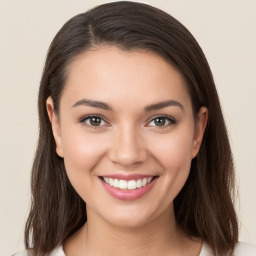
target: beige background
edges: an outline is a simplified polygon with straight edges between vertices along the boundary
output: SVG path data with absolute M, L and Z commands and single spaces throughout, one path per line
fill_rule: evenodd
M 29 206 L 29 180 L 32 161 L 36 145 L 38 120 L 37 119 L 37 95 L 40 78 L 47 49 L 55 34 L 67 19 L 93 6 L 108 1 L 78 0 L 71 1 L 65 0 L 0 0 L 0 163 L 0 255 L 9 255 L 23 248 L 23 229 Z M 256 92 L 255 78 L 256 68 L 256 1 L 252 0 L 235 1 L 231 0 L 150 0 L 145 1 L 170 13 L 184 24 L 195 36 L 205 52 L 213 72 L 223 107 L 230 135 L 235 161 L 239 186 L 240 201 L 237 205 L 241 226 L 240 240 L 256 243 L 256 203 L 255 199 L 256 185 L 256 116 L 255 112 L 256 108 L 255 98 Z

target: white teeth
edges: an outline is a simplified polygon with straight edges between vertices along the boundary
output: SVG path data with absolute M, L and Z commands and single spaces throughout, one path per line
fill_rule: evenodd
M 109 183 L 107 183 L 111 186 L 115 185 L 114 184 L 114 182 L 112 178 L 109 178 Z
M 142 180 L 140 179 L 138 179 L 136 183 L 137 188 L 138 188 L 142 187 Z
M 145 186 L 151 182 L 153 178 L 154 177 L 150 177 L 136 180 L 130 180 L 128 181 L 124 180 L 120 180 L 111 178 L 103 177 L 103 179 L 105 182 L 106 183 L 113 187 L 118 188 L 122 190 L 132 190 Z
M 147 183 L 147 178 L 144 178 L 142 181 L 142 186 L 145 186 Z
M 122 189 L 127 189 L 128 185 L 127 186 L 127 181 L 125 180 L 120 180 L 119 183 L 119 188 Z
M 128 189 L 131 190 L 136 189 L 136 181 L 135 180 L 131 180 L 129 181 L 128 182 Z
M 117 188 L 119 187 L 119 181 L 116 179 L 114 179 L 114 183 L 113 186 Z

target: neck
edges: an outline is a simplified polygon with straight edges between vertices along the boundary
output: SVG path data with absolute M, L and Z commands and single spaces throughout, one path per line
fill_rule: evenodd
M 167 211 L 161 214 L 158 218 L 153 220 L 138 227 L 118 227 L 108 222 L 94 214 L 88 210 L 87 215 L 88 219 L 87 223 L 64 244 L 64 249 L 67 256 L 79 255 L 98 256 L 102 255 L 109 256 L 113 256 L 120 255 L 124 256 L 129 255 L 138 256 L 145 255 L 149 256 L 158 255 L 176 255 L 188 255 L 184 253 L 192 246 L 190 241 L 179 228 L 175 220 L 173 208 L 171 206 Z

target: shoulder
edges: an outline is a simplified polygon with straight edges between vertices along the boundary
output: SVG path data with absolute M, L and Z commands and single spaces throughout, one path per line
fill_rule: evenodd
M 16 253 L 10 256 L 29 256 L 28 251 L 29 250 L 23 250 L 25 251 L 21 251 Z
M 29 256 L 28 250 L 24 250 L 24 251 L 17 252 L 11 255 L 12 256 Z
M 233 256 L 256 256 L 256 245 L 248 244 L 249 243 L 238 242 L 235 248 Z M 201 252 L 199 256 L 213 256 L 213 254 L 210 248 L 207 243 L 203 243 L 202 249 Z
M 240 242 L 236 245 L 235 249 L 234 254 L 234 256 L 256 256 L 256 245 L 249 244 L 247 243 Z
M 28 251 L 26 250 L 22 251 L 16 253 L 10 256 L 28 256 Z
M 63 250 L 63 247 L 61 246 L 57 248 L 48 256 L 65 256 L 65 254 Z M 19 252 L 12 255 L 13 256 L 30 256 L 30 255 L 28 251 L 29 250 L 26 250 Z

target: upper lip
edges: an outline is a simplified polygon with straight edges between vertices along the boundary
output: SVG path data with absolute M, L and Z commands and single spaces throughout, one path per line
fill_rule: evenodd
M 143 174 L 111 174 L 107 175 L 103 175 L 99 177 L 103 177 L 110 178 L 121 180 L 134 180 L 141 179 L 145 178 L 154 177 L 157 175 Z

